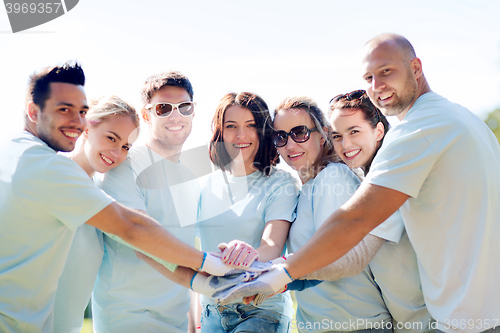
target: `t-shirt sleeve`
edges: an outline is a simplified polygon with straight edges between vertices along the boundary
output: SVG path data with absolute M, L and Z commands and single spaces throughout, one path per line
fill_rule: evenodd
M 374 159 L 370 171 L 365 180 L 371 184 L 390 188 L 406 194 L 414 198 L 418 196 L 419 191 L 438 157 L 438 154 L 432 149 L 432 145 L 429 141 L 429 136 L 418 130 L 400 130 L 396 127 L 393 132 L 389 132 L 382 147 Z
M 313 203 L 314 225 L 317 230 L 330 215 L 348 201 L 360 185 L 360 181 L 357 177 L 346 165 L 338 163 L 332 163 L 325 169 L 316 176 L 312 196 Z
M 265 212 L 264 213 L 264 219 L 265 223 L 274 220 L 285 220 L 291 222 L 295 221 L 296 213 L 297 198 L 299 193 L 298 185 L 290 174 L 279 169 L 272 177 L 276 177 L 276 179 L 271 186 L 270 190 L 271 192 L 267 199 Z
M 145 195 L 141 188 L 137 183 L 137 178 L 129 158 L 126 160 L 117 167 L 104 174 L 101 180 L 97 182 L 98 186 L 118 202 L 129 208 L 138 210 L 147 211 L 145 203 Z
M 48 212 L 71 229 L 74 230 L 99 212 L 113 202 L 113 199 L 97 187 L 92 180 L 75 162 L 64 156 L 57 155 L 48 163 L 42 182 L 38 183 L 41 188 L 33 188 L 34 193 L 41 193 L 40 197 Z

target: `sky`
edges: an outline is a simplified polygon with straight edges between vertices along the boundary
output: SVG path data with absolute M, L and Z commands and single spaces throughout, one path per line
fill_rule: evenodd
M 400 33 L 410 40 L 423 64 L 423 69 L 432 89 L 452 101 L 463 105 L 483 119 L 500 104 L 500 1 L 496 0 L 368 1 L 311 1 L 279 0 L 228 1 L 216 0 L 156 1 L 80 0 L 75 8 L 55 20 L 19 33 L 12 33 L 4 7 L 0 7 L 0 144 L 10 136 L 23 129 L 24 99 L 28 77 L 35 70 L 73 60 L 80 62 L 87 76 L 86 89 L 88 99 L 113 94 L 140 108 L 139 90 L 147 76 L 163 71 L 176 70 L 188 76 L 193 85 L 197 104 L 192 133 L 186 144 L 186 148 L 202 145 L 210 139 L 210 123 L 219 100 L 228 92 L 251 91 L 263 97 L 272 109 L 287 96 L 310 96 L 325 112 L 331 97 L 364 87 L 360 71 L 360 53 L 364 44 L 373 37 L 384 32 Z

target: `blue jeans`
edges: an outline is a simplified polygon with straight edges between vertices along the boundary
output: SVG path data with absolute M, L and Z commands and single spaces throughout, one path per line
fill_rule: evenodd
M 201 333 L 224 333 L 228 332 L 235 333 L 275 333 L 285 333 L 289 332 L 290 318 L 277 312 L 258 308 L 251 305 L 235 304 L 225 306 L 217 305 L 207 305 L 203 310 L 201 316 Z

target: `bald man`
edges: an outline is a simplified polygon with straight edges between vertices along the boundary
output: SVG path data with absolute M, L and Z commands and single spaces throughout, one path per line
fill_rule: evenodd
M 417 255 L 424 297 L 430 313 L 437 321 L 438 332 L 500 332 L 500 242 L 497 237 L 500 233 L 500 148 L 496 139 L 483 121 L 466 109 L 432 92 L 422 70 L 422 64 L 409 41 L 400 35 L 384 34 L 376 37 L 365 45 L 362 67 L 367 92 L 371 100 L 386 115 L 395 115 L 402 121 L 388 133 L 382 147 L 373 161 L 371 169 L 365 180 L 350 200 L 338 210 L 332 214 L 306 245 L 283 264 L 252 282 L 237 287 L 219 297 L 224 302 L 230 295 L 246 296 L 258 292 L 273 292 L 294 279 L 314 271 L 338 259 L 363 239 L 365 235 L 400 208 L 408 235 Z

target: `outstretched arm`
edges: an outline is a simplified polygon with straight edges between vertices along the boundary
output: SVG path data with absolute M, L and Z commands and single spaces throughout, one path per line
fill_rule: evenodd
M 339 259 L 360 242 L 371 230 L 391 216 L 410 196 L 388 188 L 367 183 L 363 183 L 351 198 L 328 218 L 305 245 L 285 262 L 283 266 L 293 278 L 299 278 L 317 270 Z
M 361 273 L 373 258 L 385 241 L 384 239 L 368 234 L 362 239 L 360 243 L 353 248 L 346 254 L 339 259 L 332 263 L 300 278 L 302 280 L 313 280 L 332 281 L 351 276 L 357 275 Z

